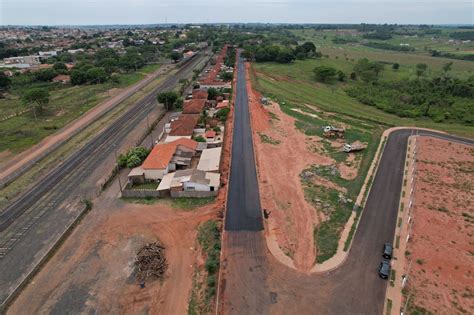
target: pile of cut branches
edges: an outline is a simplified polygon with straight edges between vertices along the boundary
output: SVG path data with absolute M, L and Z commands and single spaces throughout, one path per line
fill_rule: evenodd
M 158 242 L 152 242 L 144 246 L 139 250 L 135 259 L 135 264 L 136 278 L 139 283 L 143 283 L 148 280 L 153 280 L 157 279 L 162 278 L 167 268 L 167 262 L 164 253 L 165 248 Z

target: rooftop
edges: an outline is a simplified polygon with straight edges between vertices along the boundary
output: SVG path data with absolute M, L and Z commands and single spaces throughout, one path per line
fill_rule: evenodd
M 203 150 L 198 164 L 197 169 L 203 171 L 210 171 L 210 172 L 219 170 L 220 160 L 222 147 L 216 147 L 216 148 L 212 148 Z
M 184 102 L 183 109 L 183 114 L 200 114 L 203 110 L 206 104 L 207 100 L 205 99 L 191 99 L 193 100 L 186 101 Z
M 142 166 L 143 169 L 164 169 L 167 167 L 174 155 L 178 146 L 183 146 L 196 151 L 197 146 L 197 142 L 193 140 L 185 138 L 181 138 L 169 143 L 157 144 L 150 153 L 143 163 Z
M 171 128 L 170 135 L 173 136 L 191 136 L 193 135 L 193 131 L 199 120 L 199 115 L 193 114 L 181 114 L 178 119 L 171 122 Z

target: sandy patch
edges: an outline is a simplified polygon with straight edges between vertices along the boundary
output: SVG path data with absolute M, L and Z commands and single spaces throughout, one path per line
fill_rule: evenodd
M 331 158 L 314 153 L 310 146 L 316 144 L 295 128 L 295 119 L 283 113 L 276 102 L 264 107 L 259 103 L 260 95 L 252 90 L 248 74 L 249 65 L 247 63 L 247 84 L 252 126 L 254 134 L 254 142 L 259 180 L 259 184 L 262 207 L 271 213 L 269 219 L 266 220 L 267 229 L 271 239 L 276 239 L 279 247 L 287 255 L 294 260 L 295 267 L 301 270 L 310 270 L 314 263 L 316 254 L 313 239 L 313 226 L 318 223 L 316 209 L 305 200 L 304 192 L 299 175 L 306 168 L 314 164 L 323 165 L 329 165 L 333 162 Z M 262 133 L 278 141 L 280 144 L 272 144 L 263 142 L 257 132 Z M 274 114 L 280 119 L 271 120 L 270 112 Z
M 474 276 L 472 267 L 474 266 L 474 209 L 473 205 L 474 197 L 472 193 L 474 189 L 474 148 L 434 138 L 420 137 L 418 143 L 418 153 L 416 166 L 418 171 L 415 192 L 414 222 L 411 239 L 407 247 L 407 266 L 412 266 L 409 272 L 408 289 L 412 294 L 413 303 L 432 312 L 441 314 L 474 313 Z

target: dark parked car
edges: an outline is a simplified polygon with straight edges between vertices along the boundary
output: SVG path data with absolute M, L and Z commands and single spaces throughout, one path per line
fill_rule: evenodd
M 382 256 L 387 259 L 391 259 L 393 254 L 393 246 L 391 244 L 387 243 L 385 243 L 383 249 L 383 254 Z
M 391 267 L 390 262 L 386 260 L 384 260 L 380 263 L 379 270 L 379 276 L 384 279 L 388 279 L 390 275 Z

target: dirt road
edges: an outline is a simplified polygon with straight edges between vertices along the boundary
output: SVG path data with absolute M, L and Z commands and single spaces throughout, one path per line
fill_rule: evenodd
M 189 293 L 192 285 L 193 266 L 196 262 L 195 237 L 197 224 L 216 216 L 216 210 L 211 206 L 191 211 L 185 211 L 171 207 L 168 203 L 159 203 L 148 205 L 126 203 L 118 199 L 118 185 L 116 181 L 96 203 L 93 210 L 73 233 L 57 253 L 33 280 L 9 309 L 7 314 L 27 314 L 50 313 L 54 314 L 77 313 L 135 313 L 186 314 Z M 170 264 L 164 280 L 146 284 L 143 290 L 133 279 L 133 260 L 138 249 L 144 244 L 159 239 L 166 248 L 166 258 Z
M 26 171 L 31 166 L 45 156 L 45 155 L 61 145 L 93 122 L 101 117 L 123 101 L 147 85 L 159 76 L 169 71 L 171 67 L 167 65 L 150 74 L 144 79 L 137 83 L 121 91 L 116 95 L 94 107 L 78 118 L 68 124 L 60 130 L 52 135 L 47 137 L 40 142 L 29 149 L 23 152 L 0 164 L 0 188 L 7 184 Z

